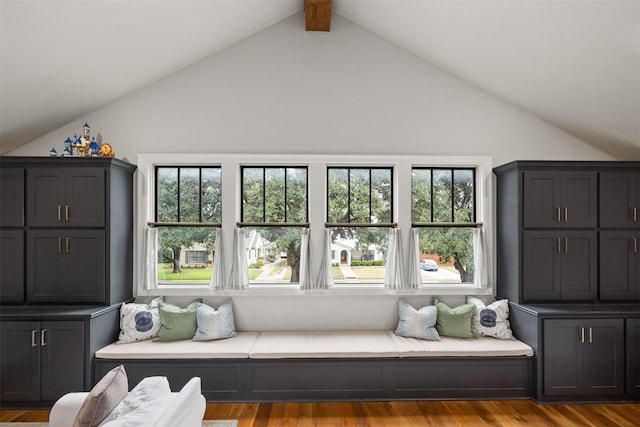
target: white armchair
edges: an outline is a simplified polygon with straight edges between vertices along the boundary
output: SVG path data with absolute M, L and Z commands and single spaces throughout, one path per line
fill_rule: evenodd
M 206 401 L 201 392 L 201 379 L 195 376 L 178 392 L 163 393 L 157 390 L 161 389 L 154 384 L 150 387 L 145 387 L 149 382 L 142 381 L 132 390 L 125 397 L 107 416 L 99 425 L 105 427 L 118 427 L 128 425 L 134 425 L 142 427 L 201 427 L 202 421 L 206 407 Z M 55 403 L 50 412 L 49 423 L 50 427 L 73 427 L 75 419 L 89 393 L 85 392 L 75 392 L 64 395 Z

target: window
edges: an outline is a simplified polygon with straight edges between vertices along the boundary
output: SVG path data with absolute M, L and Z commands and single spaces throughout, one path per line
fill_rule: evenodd
M 308 209 L 307 168 L 298 166 L 242 166 L 241 171 L 241 219 L 241 225 L 247 228 L 245 233 L 249 284 L 299 283 L 300 279 L 300 253 L 301 231 L 308 221 Z
M 383 284 L 385 277 L 385 261 L 387 256 L 389 227 L 393 226 L 393 184 L 392 180 L 393 168 L 387 167 L 327 167 L 327 226 L 332 230 L 331 243 L 333 281 L 337 284 Z
M 138 188 L 135 251 L 137 295 L 205 296 L 221 291 L 276 295 L 311 290 L 333 293 L 333 286 L 357 293 L 372 293 L 406 289 L 426 295 L 491 295 L 491 259 L 493 242 L 490 234 L 492 215 L 491 157 L 453 157 L 347 155 L 158 153 L 138 155 Z
M 413 168 L 411 193 L 412 201 L 412 221 L 414 226 L 419 227 L 420 271 L 422 283 L 474 283 L 474 228 L 478 226 L 476 222 L 475 203 L 475 168 Z
M 156 194 L 155 225 L 158 229 L 157 280 L 159 285 L 189 284 L 204 285 L 210 282 L 213 271 L 213 256 L 215 240 L 215 228 L 221 221 L 221 167 L 202 167 L 182 166 L 178 167 L 160 166 L 156 167 L 155 182 Z

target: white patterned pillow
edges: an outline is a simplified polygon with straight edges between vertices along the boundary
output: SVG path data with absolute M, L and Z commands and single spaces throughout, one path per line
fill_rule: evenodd
M 509 316 L 509 308 L 507 299 L 498 300 L 487 306 L 484 302 L 479 299 L 472 296 L 467 296 L 467 303 L 471 303 L 475 306 L 471 321 L 471 331 L 476 336 L 485 336 L 502 339 L 514 339 L 508 318 Z
M 232 299 L 226 299 L 218 308 L 217 310 L 203 303 L 198 303 L 196 314 L 197 322 L 197 329 L 192 341 L 204 341 L 228 338 L 237 336 L 234 320 L 232 303 Z
M 162 297 L 157 297 L 148 304 L 123 303 L 120 312 L 120 332 L 117 343 L 121 344 L 150 339 L 157 336 L 161 326 L 158 303 L 165 299 Z
M 440 337 L 438 332 L 435 327 L 437 318 L 437 310 L 435 306 L 426 306 L 417 310 L 413 306 L 401 300 L 399 302 L 399 320 L 395 334 L 399 336 L 410 338 L 415 338 L 434 341 L 439 341 Z

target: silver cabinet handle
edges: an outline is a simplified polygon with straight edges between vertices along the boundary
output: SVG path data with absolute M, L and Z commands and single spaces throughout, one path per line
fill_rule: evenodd
M 57 213 L 57 217 L 58 221 L 62 221 L 61 214 L 61 205 L 58 205 Z
M 32 330 L 31 333 L 32 343 L 32 347 L 36 347 L 38 345 L 36 339 L 36 335 L 38 331 L 36 330 Z
M 43 347 L 47 345 L 46 341 L 46 337 L 45 335 L 47 331 L 47 329 L 42 329 L 41 334 L 41 340 L 40 345 L 43 346 Z
M 65 218 L 68 222 L 70 219 L 70 206 L 66 205 L 65 208 Z
M 557 222 L 561 222 L 561 208 L 559 207 L 557 207 Z
M 581 343 L 584 343 L 585 341 L 585 332 L 584 327 L 579 328 L 581 329 Z
M 593 342 L 592 337 L 592 329 L 593 328 L 589 327 L 589 338 L 588 342 L 591 343 Z
M 65 247 L 66 249 L 65 251 L 68 255 L 71 251 L 71 239 L 70 237 L 66 237 L 65 240 Z
M 568 222 L 568 207 L 565 207 L 564 210 L 564 221 L 567 222 Z
M 565 253 L 569 252 L 568 251 L 568 238 L 563 239 L 565 240 Z
M 637 217 L 637 209 L 635 206 L 633 209 L 633 222 L 636 223 L 638 218 Z

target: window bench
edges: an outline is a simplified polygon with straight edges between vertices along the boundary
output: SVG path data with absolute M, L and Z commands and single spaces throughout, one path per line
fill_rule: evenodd
M 443 337 L 438 342 L 398 337 L 391 331 L 314 331 L 310 332 L 239 332 L 237 337 L 224 340 L 201 342 L 190 341 L 162 342 L 145 341 L 126 344 L 110 344 L 95 353 L 95 378 L 100 378 L 117 364 L 124 364 L 131 384 L 136 384 L 145 376 L 164 375 L 174 387 L 180 387 L 195 375 L 202 378 L 202 392 L 208 401 L 308 401 L 434 399 L 501 399 L 530 397 L 533 383 L 533 349 L 520 341 L 485 338 L 460 339 Z

